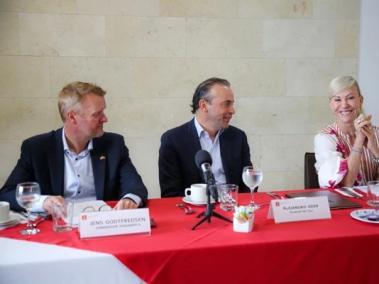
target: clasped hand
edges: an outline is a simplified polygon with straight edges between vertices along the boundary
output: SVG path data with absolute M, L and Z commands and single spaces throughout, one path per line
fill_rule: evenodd
M 356 120 L 354 122 L 354 126 L 356 130 L 357 134 L 357 137 L 361 137 L 367 143 L 367 147 L 371 150 L 374 147 L 376 147 L 376 143 L 373 128 L 371 124 L 371 120 L 372 116 L 371 115 L 365 116 L 364 114 L 360 114 Z

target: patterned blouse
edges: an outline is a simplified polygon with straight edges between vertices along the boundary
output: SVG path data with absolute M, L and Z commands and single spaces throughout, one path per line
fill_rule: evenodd
M 337 123 L 328 126 L 322 130 L 315 136 L 314 141 L 316 160 L 315 166 L 318 173 L 318 176 L 320 187 L 327 187 L 334 188 L 340 183 L 348 171 L 348 167 L 347 158 L 349 157 L 353 144 L 353 137 L 344 133 L 338 128 Z M 373 155 L 366 146 L 363 146 L 363 152 L 361 156 L 361 161 L 358 173 L 354 183 L 354 185 L 364 185 L 371 180 L 375 180 L 379 178 L 379 165 L 374 159 Z M 379 128 L 373 126 L 376 141 L 379 146 Z

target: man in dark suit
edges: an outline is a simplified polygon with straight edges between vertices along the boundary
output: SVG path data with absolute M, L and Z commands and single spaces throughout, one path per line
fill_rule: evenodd
M 9 201 L 13 210 L 22 210 L 15 200 L 15 190 L 18 183 L 29 181 L 35 181 L 39 183 L 42 195 L 38 204 L 33 207 L 32 211 L 43 211 L 50 213 L 54 204 L 63 204 L 64 198 L 81 199 L 119 200 L 114 208 L 119 209 L 136 208 L 145 204 L 147 199 L 147 190 L 129 157 L 129 153 L 122 136 L 114 133 L 104 133 L 103 124 L 108 121 L 104 111 L 106 106 L 104 97 L 105 91 L 101 88 L 93 84 L 81 82 L 74 82 L 64 87 L 59 95 L 58 104 L 63 123 L 63 128 L 54 131 L 29 138 L 22 143 L 21 154 L 16 166 L 0 191 L 0 200 Z
M 162 197 L 180 196 L 184 196 L 184 190 L 194 183 L 199 183 L 203 182 L 201 173 L 195 164 L 194 157 L 200 149 L 208 151 L 211 155 L 213 161 L 212 166 L 212 171 L 215 177 L 217 183 L 233 183 L 239 185 L 240 191 L 248 191 L 242 181 L 242 170 L 244 166 L 251 165 L 249 147 L 246 135 L 243 131 L 235 127 L 228 125 L 235 112 L 234 105 L 234 95 L 227 80 L 218 78 L 210 78 L 200 84 L 195 91 L 192 101 L 192 113 L 196 114 L 192 120 L 178 127 L 172 129 L 164 133 L 161 138 L 161 146 L 159 152 L 159 177 Z

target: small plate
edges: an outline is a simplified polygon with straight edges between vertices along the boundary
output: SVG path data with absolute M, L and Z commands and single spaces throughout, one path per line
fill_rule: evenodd
M 373 213 L 375 211 L 372 209 L 358 209 L 360 210 L 355 210 L 350 213 L 351 217 L 357 220 L 364 222 L 376 224 L 379 224 L 379 220 L 377 221 L 369 220 L 368 221 L 367 216 Z
M 200 206 L 205 205 L 208 203 L 206 202 L 197 202 L 193 201 L 188 197 L 187 196 L 182 198 L 183 202 L 196 206 Z M 214 203 L 215 202 L 213 198 L 211 198 L 211 203 Z
M 17 223 L 19 223 L 20 219 L 18 216 L 12 215 L 14 216 L 9 216 L 11 217 L 7 220 L 2 222 L 0 222 L 0 227 L 7 227 L 13 225 Z

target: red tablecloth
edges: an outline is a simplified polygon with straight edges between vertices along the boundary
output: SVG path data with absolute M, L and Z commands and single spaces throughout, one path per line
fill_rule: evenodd
M 0 232 L 0 236 L 53 244 L 113 254 L 129 268 L 148 283 L 305 283 L 378 283 L 379 273 L 377 258 L 379 250 L 379 225 L 355 221 L 349 215 L 352 209 L 332 211 L 332 219 L 278 224 L 271 219 L 267 219 L 268 206 L 264 206 L 256 212 L 254 231 L 250 233 L 234 233 L 231 224 L 213 217 L 211 224 L 203 223 L 194 231 L 190 230 L 197 221 L 196 214 L 187 215 L 175 205 L 182 200 L 178 198 L 149 200 L 150 213 L 157 223 L 157 227 L 152 230 L 152 235 L 138 235 L 120 236 L 90 239 L 80 239 L 77 231 L 62 233 L 53 233 L 50 220 L 40 225 L 41 233 L 35 236 L 22 236 L 18 233 L 21 225 Z M 271 198 L 262 193 L 257 193 L 257 202 L 267 203 Z M 240 200 L 248 202 L 248 194 L 240 196 Z M 216 210 L 222 214 L 231 217 L 230 213 Z M 204 207 L 196 207 L 197 213 L 202 211 Z

